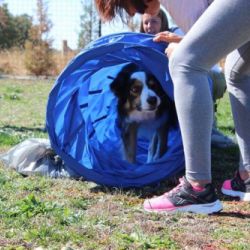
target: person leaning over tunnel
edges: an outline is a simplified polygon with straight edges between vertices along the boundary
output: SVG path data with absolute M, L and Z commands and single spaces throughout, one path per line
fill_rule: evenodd
M 225 67 L 225 72 L 235 126 L 236 134 L 240 151 L 240 161 L 238 170 L 233 178 L 224 182 L 222 186 L 222 192 L 227 195 L 239 197 L 243 200 L 250 201 L 250 135 L 249 131 L 250 121 L 250 0 L 217 0 L 213 1 L 205 0 L 123 0 L 95 0 L 97 9 L 104 20 L 111 20 L 117 15 L 123 16 L 124 12 L 133 17 L 134 13 L 157 15 L 161 4 L 166 8 L 178 26 L 187 33 L 182 41 L 170 52 L 172 45 L 167 36 L 155 39 L 170 42 L 167 52 L 170 62 L 169 67 L 174 86 L 174 95 L 179 122 L 182 135 L 185 158 L 185 176 L 180 180 L 180 184 L 169 192 L 155 198 L 145 200 L 144 209 L 148 211 L 163 211 L 167 212 L 184 211 L 209 214 L 220 211 L 223 207 L 212 184 L 211 169 L 211 134 L 213 119 L 213 104 L 207 76 L 209 69 L 221 59 L 227 55 Z M 232 16 L 238 16 L 232 23 Z M 194 25 L 189 22 L 193 17 Z
M 223 96 L 226 91 L 226 82 L 224 74 L 219 64 L 215 64 L 209 71 L 209 75 L 212 81 L 212 91 L 214 106 L 214 118 L 211 137 L 211 146 L 221 148 L 231 147 L 236 145 L 232 139 L 228 137 L 218 130 L 217 125 L 216 113 L 217 111 L 217 103 Z M 141 16 L 140 33 L 146 33 L 155 35 L 158 34 L 158 37 L 166 36 L 169 40 L 171 36 L 171 41 L 178 43 L 183 39 L 184 33 L 177 27 L 169 28 L 167 15 L 162 8 L 156 16 L 145 13 Z M 164 32 L 161 34 L 157 33 Z

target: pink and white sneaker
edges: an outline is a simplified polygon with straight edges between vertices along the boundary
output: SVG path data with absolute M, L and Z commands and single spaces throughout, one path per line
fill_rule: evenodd
M 243 201 L 250 201 L 250 178 L 244 181 L 241 178 L 238 171 L 237 171 L 235 176 L 233 179 L 224 181 L 223 185 L 221 189 L 221 192 L 226 195 L 234 197 L 238 197 Z
M 144 210 L 151 212 L 165 212 L 169 213 L 178 212 L 190 212 L 202 214 L 210 214 L 218 212 L 222 210 L 222 204 L 218 199 L 214 188 L 211 184 L 207 184 L 203 189 L 199 190 L 194 189 L 190 183 L 189 183 L 185 177 L 180 179 L 180 184 L 169 192 L 166 193 L 158 197 L 145 200 L 144 205 Z

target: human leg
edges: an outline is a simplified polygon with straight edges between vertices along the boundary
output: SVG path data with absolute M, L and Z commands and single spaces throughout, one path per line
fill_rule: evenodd
M 240 152 L 240 160 L 239 171 L 245 171 L 250 172 L 250 135 L 249 131 L 250 125 L 250 41 L 234 51 L 227 56 L 225 67 L 225 72 L 227 83 L 230 100 L 232 108 L 232 112 L 235 126 L 237 139 L 239 144 Z
M 191 184 L 196 194 L 191 193 L 185 182 L 176 188 L 160 197 L 145 201 L 144 208 L 151 211 L 156 211 L 159 206 L 159 200 L 162 201 L 161 209 L 165 211 L 178 211 L 184 204 L 188 212 L 188 206 L 197 206 L 193 202 L 191 197 L 197 195 L 207 189 L 211 179 L 211 154 L 210 150 L 212 122 L 213 120 L 213 104 L 207 77 L 208 71 L 211 67 L 223 57 L 230 52 L 241 45 L 250 38 L 250 2 L 247 0 L 216 0 L 201 17 L 179 45 L 170 59 L 170 70 L 174 85 L 175 102 L 183 140 L 186 168 L 186 181 Z M 210 191 L 206 198 L 202 197 L 198 202 L 210 206 L 210 213 L 218 211 L 222 208 Z M 232 16 L 240 17 L 232 23 Z M 183 193 L 189 194 L 189 198 L 183 196 Z M 183 199 L 188 202 L 183 204 Z
M 232 113 L 233 115 L 237 139 L 240 150 L 240 159 L 239 168 L 238 172 L 233 179 L 225 181 L 222 187 L 222 192 L 225 194 L 238 197 L 243 200 L 247 200 L 250 201 L 250 135 L 249 131 L 250 125 L 250 42 L 248 42 L 235 51 L 234 51 L 227 56 L 225 67 L 225 71 L 227 82 L 229 95 L 232 108 Z
M 183 139 L 183 143 L 186 163 L 186 176 L 189 181 L 211 181 L 211 169 L 210 138 L 213 114 L 212 99 L 208 87 L 207 72 L 217 61 L 235 48 L 241 45 L 250 38 L 250 19 L 249 14 L 250 6 L 250 2 L 246 0 L 222 0 L 220 1 L 215 1 L 193 27 L 180 44 L 170 59 L 170 70 L 174 83 L 175 101 Z M 239 18 L 232 23 L 231 19 L 232 15 L 238 13 Z
M 219 100 L 220 99 L 221 99 L 226 91 L 226 82 L 224 74 L 221 67 L 217 64 L 216 63 L 209 71 L 209 75 L 212 80 L 212 86 L 213 92 L 212 90 L 213 104 L 214 109 L 213 114 L 213 121 L 211 139 L 211 146 L 214 147 L 221 148 L 225 148 L 229 147 L 236 146 L 236 143 L 229 137 L 224 134 L 218 129 L 217 124 L 217 116 L 216 118 L 217 112 L 217 104 Z

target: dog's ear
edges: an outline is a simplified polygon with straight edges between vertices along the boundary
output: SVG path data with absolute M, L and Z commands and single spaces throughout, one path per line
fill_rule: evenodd
M 133 63 L 129 63 L 131 64 L 128 64 L 122 68 L 123 69 L 119 72 L 121 73 L 130 77 L 130 76 L 133 72 L 138 71 L 139 67 L 135 64 Z
M 122 89 L 124 85 L 123 79 L 117 76 L 110 85 L 110 88 L 113 93 L 117 96 L 119 97 L 121 92 L 122 92 Z
M 137 67 L 138 68 L 136 64 L 131 63 L 123 67 L 114 80 L 110 85 L 110 88 L 115 95 L 119 97 L 120 96 L 122 96 L 129 86 L 128 87 L 128 83 L 130 79 L 131 74 L 136 71 Z

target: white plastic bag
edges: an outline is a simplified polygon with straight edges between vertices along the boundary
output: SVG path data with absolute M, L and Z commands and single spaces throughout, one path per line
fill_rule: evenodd
M 60 178 L 64 177 L 69 178 L 80 178 L 80 176 L 71 169 L 65 165 L 61 159 L 53 150 L 48 139 L 35 138 L 31 138 L 24 141 L 18 144 L 5 153 L 0 155 L 0 161 L 2 161 L 5 166 L 14 169 L 21 174 L 26 175 L 32 175 L 36 174 L 44 176 L 48 176 L 52 178 Z

